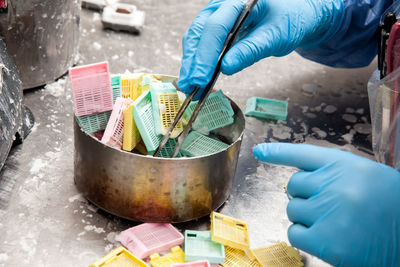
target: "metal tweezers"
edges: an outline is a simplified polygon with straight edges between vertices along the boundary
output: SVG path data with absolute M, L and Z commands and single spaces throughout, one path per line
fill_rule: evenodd
M 206 101 L 214 86 L 216 81 L 220 75 L 220 71 L 222 60 L 225 55 L 233 45 L 239 32 L 245 21 L 258 1 L 259 0 L 248 0 L 236 21 L 232 29 L 228 35 L 221 52 L 214 72 L 212 77 L 210 81 L 206 86 L 200 97 L 200 99 L 196 106 L 190 119 L 186 127 L 177 139 L 177 143 L 174 149 L 172 157 L 173 158 L 177 156 L 181 147 L 191 128 L 193 123 Z M 154 157 L 156 157 L 164 146 L 165 146 L 169 139 L 173 130 L 183 115 L 190 103 L 194 97 L 199 91 L 201 87 L 196 87 L 192 93 L 187 97 L 179 110 L 174 120 L 167 130 L 167 132 L 164 136 L 158 148 L 154 154 Z

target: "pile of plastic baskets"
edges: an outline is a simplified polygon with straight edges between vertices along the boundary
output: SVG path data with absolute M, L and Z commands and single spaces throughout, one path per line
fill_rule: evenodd
M 248 231 L 246 222 L 221 214 L 215 212 L 211 213 L 211 225 L 209 231 L 202 231 L 186 230 L 183 234 L 170 224 L 148 223 L 138 225 L 121 232 L 116 238 L 122 245 L 94 263 L 89 267 L 122 266 L 145 266 L 149 263 L 152 267 L 208 267 L 213 266 L 236 267 L 300 267 L 304 266 L 302 258 L 296 250 L 283 242 L 268 246 L 254 249 L 250 249 Z M 116 263 L 124 265 L 116 265 Z
M 74 103 L 76 119 L 83 130 L 97 138 L 104 144 L 117 149 L 121 149 L 129 152 L 147 155 L 153 155 L 170 125 L 175 118 L 185 98 L 184 94 L 178 91 L 172 83 L 163 81 L 158 76 L 142 73 L 110 75 L 107 61 L 100 63 L 72 68 L 69 72 Z M 177 157 L 193 157 L 209 155 L 228 148 L 230 144 L 221 141 L 213 131 L 223 128 L 234 123 L 234 112 L 228 99 L 223 94 L 221 90 L 210 94 L 203 108 L 193 124 L 192 131 L 185 140 Z M 198 102 L 191 102 L 182 119 L 181 119 L 171 133 L 170 139 L 158 155 L 157 157 L 170 158 L 176 145 L 176 139 L 182 133 Z

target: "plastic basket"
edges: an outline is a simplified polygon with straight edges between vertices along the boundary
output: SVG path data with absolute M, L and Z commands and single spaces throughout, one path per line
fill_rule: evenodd
M 145 74 L 141 73 L 136 73 L 134 74 L 130 74 L 122 75 L 121 78 L 121 82 L 122 96 L 125 98 L 131 98 L 132 100 L 136 100 L 143 92 L 141 84 L 143 75 Z
M 170 83 L 155 83 L 151 85 L 150 89 L 152 101 L 153 116 L 155 123 L 156 130 L 157 134 L 165 135 L 169 127 L 175 118 L 180 108 L 179 99 L 176 88 Z M 181 121 L 179 121 L 176 126 L 173 130 L 170 137 L 175 139 L 183 130 L 183 125 Z
M 234 113 L 229 100 L 223 95 L 222 91 L 216 91 L 218 92 L 211 93 L 207 99 L 203 107 L 200 111 L 197 117 L 192 126 L 193 130 L 210 131 L 214 130 L 230 125 L 235 121 L 233 117 Z M 198 102 L 191 102 L 184 114 L 185 121 L 189 120 Z
M 179 246 L 176 246 L 171 249 L 171 253 L 161 256 L 157 253 L 151 255 L 150 258 L 150 264 L 155 267 L 169 267 L 173 264 L 177 263 L 181 263 L 185 262 L 184 257 L 184 253 Z
M 147 267 L 148 265 L 144 262 L 133 255 L 123 247 L 118 247 L 120 248 L 115 249 L 105 256 L 89 266 L 90 267 Z
M 188 135 L 184 141 L 181 148 L 180 152 L 185 156 L 190 157 L 201 156 L 210 154 L 218 152 L 227 148 L 228 145 L 220 141 L 210 138 L 195 131 L 191 131 Z
M 147 155 L 148 153 L 145 145 L 144 144 L 143 140 L 141 140 L 136 146 L 134 149 L 134 152 L 139 153 L 137 154 Z
M 185 261 L 193 261 L 205 259 L 212 263 L 223 263 L 225 259 L 225 252 L 224 247 L 222 244 L 211 241 L 211 235 L 210 231 L 199 231 L 185 230 L 185 249 L 184 247 L 185 254 Z
M 209 262 L 205 260 L 201 260 L 203 261 L 199 261 L 183 263 L 172 264 L 171 267 L 209 267 L 211 266 Z
M 72 68 L 69 69 L 69 75 L 71 83 L 71 87 L 74 103 L 75 115 L 78 116 L 90 115 L 112 110 L 113 106 L 112 94 L 110 80 L 110 76 L 108 70 L 108 63 L 105 62 Z
M 107 145 L 121 149 L 122 147 L 123 138 L 124 120 L 124 112 L 127 107 L 134 102 L 129 98 L 117 98 L 117 99 L 112 112 L 110 118 L 103 136 L 101 142 Z
M 154 121 L 153 117 L 152 108 L 151 97 L 150 92 L 146 91 L 134 102 L 134 106 L 133 111 L 134 119 L 147 150 L 150 154 L 154 152 L 158 147 L 161 141 L 162 136 L 157 134 L 154 125 Z
M 117 74 L 118 75 L 111 75 L 111 84 L 113 100 L 113 103 L 115 103 L 117 97 L 122 97 L 121 80 L 121 75 Z
M 91 134 L 91 135 L 100 141 L 102 138 L 104 134 L 104 130 L 100 130 L 102 131 L 95 132 Z
M 249 248 L 249 241 L 247 225 L 244 221 L 239 220 L 216 212 L 211 212 L 211 236 L 213 241 L 218 242 L 230 247 L 245 250 Z
M 111 111 L 107 111 L 101 113 L 90 115 L 76 117 L 80 126 L 85 132 L 92 133 L 103 130 L 105 129 L 109 120 L 111 113 Z
M 160 251 L 167 250 L 175 246 L 182 244 L 184 240 L 184 236 L 175 228 L 170 224 L 146 223 L 130 228 L 120 233 L 118 240 L 136 256 L 140 258 L 144 258 L 152 254 Z
M 261 265 L 256 261 L 258 260 L 251 260 L 246 254 L 243 250 L 233 248 L 226 246 L 225 247 L 225 262 L 221 264 L 222 266 L 227 267 L 261 267 Z
M 142 88 L 142 92 L 148 91 L 153 83 L 157 83 L 162 82 L 158 80 L 154 75 L 144 74 L 142 77 L 141 82 L 140 84 Z
M 255 249 L 251 250 L 251 252 L 260 264 L 264 267 L 270 266 L 273 267 L 300 267 L 304 266 L 303 261 L 302 263 L 302 258 L 294 248 L 289 246 L 284 242 L 282 242 L 268 247 Z
M 203 108 L 207 106 L 210 110 L 219 109 L 221 106 L 227 110 L 229 114 L 233 116 L 234 114 L 234 112 L 230 103 L 229 99 L 226 98 L 226 97 L 221 90 L 219 90 L 214 92 L 209 95 Z M 194 101 L 190 103 L 193 104 L 197 104 L 198 102 L 199 101 Z
M 287 110 L 288 106 L 288 101 L 284 101 L 262 98 L 256 97 L 252 97 L 247 100 L 246 106 L 246 110 L 245 115 L 248 116 L 252 116 L 262 118 L 278 120 L 286 120 L 288 112 Z
M 163 148 L 162 148 L 157 156 L 157 157 L 166 158 L 171 158 L 173 154 L 174 149 L 176 145 L 176 140 L 174 139 L 169 139 Z M 180 151 L 175 158 L 179 158 L 182 157 L 182 153 Z M 149 154 L 152 155 L 153 155 L 155 151 L 153 151 Z
M 141 140 L 141 137 L 133 117 L 133 104 L 132 104 L 128 106 L 124 112 L 124 117 L 123 138 L 123 144 L 122 149 L 128 151 L 132 151 Z
M 186 97 L 185 93 L 181 92 L 182 91 L 177 91 L 180 105 L 182 105 L 186 99 Z

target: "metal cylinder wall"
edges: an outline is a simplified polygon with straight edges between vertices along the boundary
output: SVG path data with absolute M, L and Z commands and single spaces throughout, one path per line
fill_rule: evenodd
M 74 142 L 75 146 L 74 159 L 74 177 L 76 186 L 86 198 L 99 207 L 115 215 L 136 221 L 151 222 L 183 222 L 202 217 L 221 206 L 226 200 L 230 194 L 236 170 L 245 124 L 244 116 L 238 106 L 231 101 L 232 107 L 235 113 L 235 124 L 216 130 L 215 133 L 231 145 L 226 149 L 210 155 L 191 158 L 158 158 L 136 154 L 106 146 L 94 137 L 84 132 L 74 119 Z
M 19 70 L 23 84 L 24 89 L 40 86 L 53 81 L 63 75 L 73 63 L 77 52 L 79 36 L 80 6 L 80 0 L 13 0 L 8 2 L 8 8 L 0 11 L 0 33 L 6 43 L 9 54 L 11 55 Z

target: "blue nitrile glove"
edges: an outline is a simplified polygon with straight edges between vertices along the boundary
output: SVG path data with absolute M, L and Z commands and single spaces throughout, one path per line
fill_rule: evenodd
M 259 0 L 247 20 L 241 34 L 242 38 L 233 46 L 223 59 L 221 70 L 224 74 L 231 75 L 249 66 L 263 58 L 270 56 L 283 56 L 288 54 L 298 47 L 312 47 L 330 38 L 338 29 L 344 15 L 343 0 Z M 188 94 L 198 85 L 202 88 L 210 81 L 226 38 L 243 8 L 245 0 L 211 0 L 205 9 L 201 11 L 183 37 L 183 52 L 182 65 L 178 85 L 181 90 Z
M 292 198 L 287 207 L 288 218 L 294 223 L 288 230 L 288 236 L 292 245 L 313 255 L 335 266 L 400 266 L 400 173 L 393 168 L 341 150 L 301 144 L 270 143 L 257 145 L 254 150 L 255 157 L 260 161 L 297 167 L 302 170 L 293 175 L 289 182 L 287 189 Z

